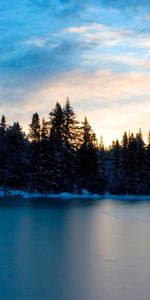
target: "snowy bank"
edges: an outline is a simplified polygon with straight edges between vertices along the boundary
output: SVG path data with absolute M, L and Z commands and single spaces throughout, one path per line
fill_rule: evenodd
M 117 200 L 150 200 L 150 195 L 112 195 L 108 193 L 107 193 L 103 195 L 93 194 L 85 190 L 83 190 L 81 194 L 68 193 L 66 192 L 61 193 L 57 194 L 47 193 L 31 192 L 16 190 L 9 190 L 5 191 L 1 189 L 0 192 L 0 197 L 24 198 L 28 199 L 29 198 L 36 198 L 55 199 L 62 199 L 66 200 L 73 199 L 94 199 Z
M 114 195 L 107 193 L 103 196 L 104 199 L 113 200 L 150 200 L 150 195 L 128 195 L 130 194 L 124 195 Z
M 83 190 L 82 194 L 77 194 L 69 193 L 65 192 L 57 194 L 48 193 L 44 194 L 45 193 L 40 193 L 36 192 L 32 193 L 24 191 L 16 190 L 11 190 L 11 189 L 6 192 L 3 191 L 5 190 L 0 190 L 0 197 L 5 197 L 22 198 L 39 198 L 56 199 L 92 199 L 98 199 L 102 198 L 102 196 L 97 194 L 93 194 L 88 192 L 84 190 Z

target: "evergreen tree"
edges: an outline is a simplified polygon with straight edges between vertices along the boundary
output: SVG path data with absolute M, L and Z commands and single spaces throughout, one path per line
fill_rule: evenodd
M 1 119 L 0 128 L 0 185 L 4 186 L 5 185 L 6 173 L 6 167 L 7 151 L 8 147 L 7 147 L 6 130 L 6 120 L 4 114 Z
M 122 149 L 120 145 L 118 140 L 117 139 L 115 143 L 113 140 L 110 150 L 109 149 L 107 168 L 107 172 L 108 188 L 110 193 L 114 194 L 118 194 L 123 193 L 122 188 L 122 171 L 123 167 L 122 160 Z
M 18 189 L 27 187 L 27 172 L 29 163 L 27 158 L 28 152 L 28 143 L 25 137 L 25 133 L 23 132 L 21 127 L 19 123 L 17 122 L 8 128 L 7 133 L 7 141 L 8 145 L 7 156 L 7 161 L 6 166 L 7 172 L 7 176 L 5 180 L 7 185 L 8 186 L 12 188 L 18 188 Z
M 44 118 L 42 119 L 41 134 L 41 141 L 44 142 L 48 140 L 49 136 L 49 122 L 46 122 Z
M 26 137 L 19 123 L 15 122 L 12 126 L 7 126 L 5 116 L 2 116 L 0 124 L 0 186 L 7 188 L 30 189 L 34 191 L 59 193 L 63 191 L 74 192 L 84 189 L 95 193 L 104 193 L 106 190 L 113 194 L 150 194 L 150 131 L 149 136 L 148 145 L 144 143 L 141 130 L 135 135 L 124 133 L 121 143 L 121 145 L 117 139 L 107 150 L 104 146 L 103 140 L 101 136 L 99 147 L 95 135 L 86 117 L 79 128 L 79 123 L 67 97 L 64 108 L 57 102 L 54 108 L 49 115 L 50 120 L 47 122 L 43 119 L 41 125 L 38 113 L 33 114 L 31 123 L 29 129 L 28 140 Z
M 148 138 L 148 142 L 145 152 L 146 150 L 146 178 L 147 190 L 147 194 L 150 194 L 150 132 L 149 130 Z
M 147 180 L 146 157 L 145 144 L 143 140 L 141 129 L 140 129 L 138 134 L 136 134 L 136 144 L 137 146 L 136 150 L 137 160 L 137 178 L 138 182 L 137 183 L 136 190 L 137 194 L 145 194 L 147 191 L 146 178 Z
M 43 117 L 41 129 L 41 139 L 39 143 L 39 162 L 40 160 L 39 173 L 40 177 L 39 188 L 40 192 L 47 192 L 49 188 L 49 182 L 48 178 L 49 172 L 49 164 L 48 166 L 49 160 L 48 161 L 49 153 L 49 122 L 46 122 Z
M 38 143 L 40 140 L 40 135 L 41 131 L 40 120 L 39 115 L 38 113 L 34 113 L 32 117 L 32 120 L 30 125 L 29 126 L 29 133 L 28 137 L 30 141 L 34 143 Z
M 67 98 L 65 106 L 63 110 L 64 116 L 63 134 L 64 148 L 64 189 L 70 192 L 76 191 L 77 187 L 76 182 L 78 178 L 79 164 L 78 156 L 77 155 L 77 151 L 79 148 L 81 141 L 79 123 L 77 120 L 76 114 L 74 113 L 73 109 L 70 104 L 69 99 Z
M 126 132 L 124 132 L 121 144 L 122 144 L 121 159 L 121 168 L 120 172 L 121 178 L 120 189 L 123 194 L 127 194 L 128 193 L 129 185 L 128 168 L 128 152 L 129 140 L 128 136 Z
M 103 140 L 103 136 L 100 136 L 99 150 L 105 152 L 105 148 Z
M 28 137 L 30 141 L 30 171 L 29 169 L 30 177 L 30 187 L 32 190 L 33 191 L 41 191 L 42 182 L 41 175 L 41 151 L 40 153 L 41 130 L 40 119 L 38 113 L 34 113 L 32 117 L 32 120 L 30 125 L 29 126 L 29 133 Z
M 49 115 L 50 117 L 50 127 L 49 148 L 49 185 L 50 189 L 54 192 L 58 192 L 63 191 L 64 173 L 64 155 L 63 134 L 64 116 L 63 111 L 61 106 L 57 101 L 56 105 Z
M 54 133 L 50 135 L 49 149 L 48 162 L 48 172 L 49 190 L 52 192 L 58 193 L 63 191 L 64 189 L 64 179 L 65 181 L 64 174 L 64 151 L 63 146 L 60 142 L 60 140 L 56 134 Z
M 76 114 L 75 113 L 72 107 L 71 107 L 69 99 L 67 98 L 65 106 L 63 111 L 64 115 L 63 135 L 63 139 L 65 143 L 72 147 L 74 149 L 78 149 L 81 143 L 81 141 L 79 123 L 77 120 Z
M 80 174 L 79 187 L 82 188 L 86 189 L 92 192 L 98 192 L 99 186 L 97 179 L 99 176 L 99 171 L 98 150 L 98 145 L 96 137 L 92 130 L 90 125 L 87 120 L 87 118 L 86 117 L 82 123 L 81 131 L 82 129 L 82 144 L 79 150 L 80 166 Z
M 49 114 L 50 120 L 50 136 L 57 136 L 57 140 L 59 140 L 59 143 L 62 143 L 63 137 L 63 133 L 64 119 L 64 115 L 63 110 L 60 104 L 57 102 L 54 108 Z
M 133 133 L 131 133 L 129 137 L 128 154 L 128 160 L 127 164 L 128 166 L 128 182 L 129 180 L 128 187 L 128 193 L 131 194 L 137 194 L 137 186 L 139 183 L 138 177 L 137 160 L 138 159 L 137 154 L 137 145 L 136 138 L 135 138 Z
M 100 140 L 98 155 L 98 174 L 97 179 L 99 187 L 99 192 L 102 193 L 106 192 L 107 188 L 106 170 L 106 151 L 104 145 L 103 138 L 101 135 Z

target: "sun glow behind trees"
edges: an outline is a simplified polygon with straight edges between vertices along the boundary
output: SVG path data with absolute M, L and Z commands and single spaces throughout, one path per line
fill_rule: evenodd
M 105 148 L 102 137 L 99 144 L 86 116 L 81 123 L 78 122 L 77 117 L 70 103 L 68 97 L 63 108 L 58 101 L 49 114 L 48 120 L 40 119 L 38 112 L 33 114 L 31 122 L 29 126 L 29 132 L 28 136 L 25 135 L 19 123 L 17 122 L 10 126 L 6 125 L 6 121 L 3 115 L 0 126 L 0 185 L 5 188 L 15 188 L 33 191 L 56 193 L 65 191 L 68 192 L 80 193 L 83 188 L 93 193 L 103 194 L 107 191 L 113 194 L 150 194 L 150 137 L 147 145 L 144 143 L 141 130 L 136 135 L 125 132 L 121 141 L 114 140 L 108 148 Z

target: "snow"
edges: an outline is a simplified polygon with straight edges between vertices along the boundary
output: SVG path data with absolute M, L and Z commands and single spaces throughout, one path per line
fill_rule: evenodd
M 10 189 L 6 191 L 5 193 L 3 189 L 0 189 L 0 197 L 4 197 L 23 198 L 38 198 L 57 199 L 81 199 L 103 199 L 108 200 L 106 199 L 117 200 L 150 200 L 150 195 L 113 195 L 109 193 L 107 193 L 104 195 L 93 194 L 83 189 L 81 194 L 77 194 L 69 193 L 65 192 L 57 194 L 45 193 L 47 194 L 37 192 L 33 192 L 33 193 L 25 191 Z
M 104 195 L 104 199 L 109 199 L 114 200 L 112 199 L 117 200 L 150 200 L 150 195 L 127 195 L 129 194 L 125 195 L 114 195 L 107 193 Z
M 0 190 L 0 197 L 4 197 L 29 198 L 40 198 L 57 199 L 91 199 L 100 199 L 101 197 L 100 195 L 96 194 L 89 193 L 88 191 L 84 190 L 83 189 L 82 194 L 77 194 L 69 193 L 65 192 L 57 194 L 48 194 L 40 193 L 36 192 L 32 193 L 24 191 L 16 190 L 11 190 L 11 189 L 7 191 L 7 193 L 4 192 L 4 190 Z

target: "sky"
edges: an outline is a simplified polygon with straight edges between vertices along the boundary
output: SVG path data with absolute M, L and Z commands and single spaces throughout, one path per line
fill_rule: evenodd
M 63 106 L 68 96 L 80 122 L 86 115 L 98 138 L 102 135 L 107 146 L 113 139 L 120 138 L 125 130 L 137 132 L 141 127 L 146 140 L 150 126 L 149 122 L 150 116 L 150 5 L 147 0 L 48 0 L 2 0 L 0 4 L 0 114 L 5 114 L 8 124 L 18 120 L 26 131 L 33 113 L 38 112 L 41 117 L 48 119 L 48 115 L 58 100 Z

